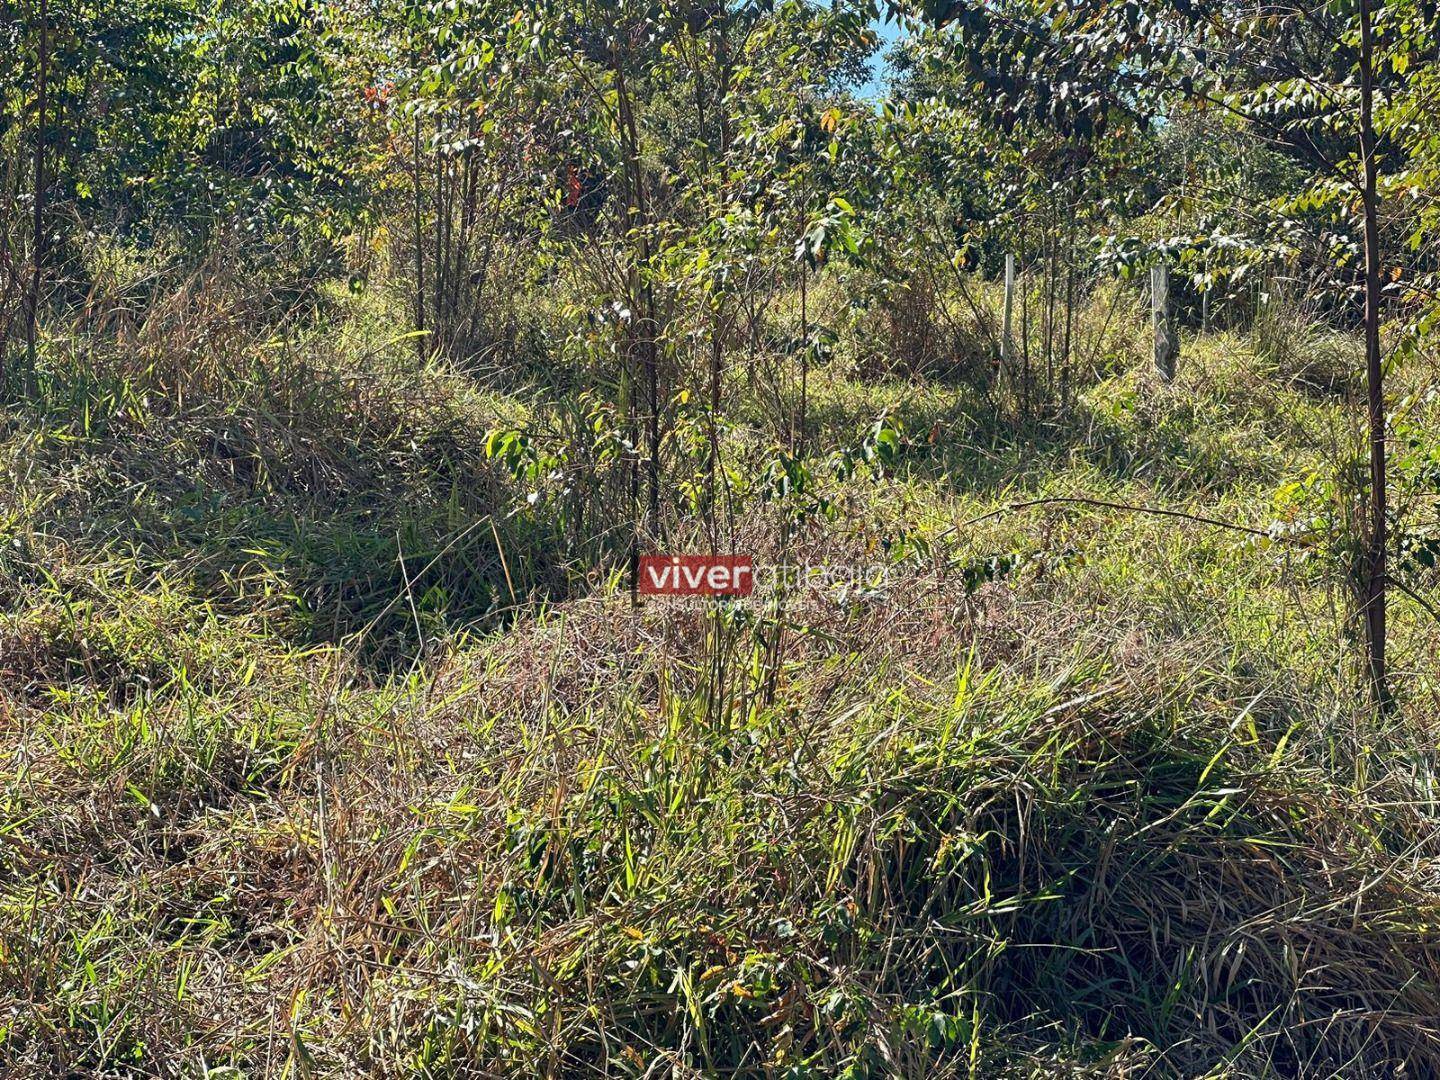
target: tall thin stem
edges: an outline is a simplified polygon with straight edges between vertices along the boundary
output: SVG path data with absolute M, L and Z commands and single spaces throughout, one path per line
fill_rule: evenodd
M 1370 476 L 1370 508 L 1364 606 L 1370 688 L 1376 706 L 1385 710 L 1391 703 L 1387 674 L 1387 594 L 1387 470 L 1386 425 L 1380 331 L 1381 289 L 1376 147 L 1376 135 L 1373 118 L 1374 80 L 1374 41 L 1372 21 L 1372 0 L 1360 0 L 1360 147 L 1363 171 L 1362 200 L 1364 223 L 1365 272 L 1364 324 Z
M 45 199 L 46 124 L 49 62 L 48 0 L 39 0 L 39 37 L 37 83 L 37 112 L 34 163 L 33 230 L 32 251 L 32 275 L 26 307 L 26 332 L 28 368 L 27 385 L 32 378 L 35 369 L 37 324 L 45 246 L 44 214 Z

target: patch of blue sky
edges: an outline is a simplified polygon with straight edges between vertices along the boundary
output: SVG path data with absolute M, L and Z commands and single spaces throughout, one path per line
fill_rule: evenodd
M 881 38 L 878 47 L 869 62 L 870 77 L 856 88 L 856 95 L 863 99 L 872 100 L 880 100 L 887 94 L 890 73 L 884 57 L 887 50 L 904 35 L 904 30 L 898 21 L 885 19 L 882 15 L 871 24 Z

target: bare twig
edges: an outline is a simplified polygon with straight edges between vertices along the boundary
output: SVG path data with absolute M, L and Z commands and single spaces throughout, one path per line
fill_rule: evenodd
M 1440 610 L 1401 580 L 1393 576 L 1388 576 L 1386 580 L 1389 585 L 1397 589 L 1415 602 L 1433 618 L 1436 622 L 1440 624 Z
M 1255 536 L 1274 538 L 1271 533 L 1266 530 L 1188 512 L 1111 501 L 1079 496 L 1054 496 L 1010 503 L 960 523 L 938 534 L 937 538 L 954 533 L 960 529 L 1016 511 L 1040 506 L 1063 504 L 1087 505 L 1133 513 L 1140 513 L 1186 520 Z

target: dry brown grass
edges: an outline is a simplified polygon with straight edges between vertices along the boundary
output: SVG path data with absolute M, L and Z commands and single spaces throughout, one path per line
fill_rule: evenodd
M 952 389 L 906 397 L 911 455 L 886 479 L 831 484 L 838 521 L 814 517 L 781 546 L 776 505 L 749 507 L 736 540 L 760 559 L 846 563 L 895 556 L 890 587 L 866 601 L 702 611 L 634 610 L 599 570 L 567 599 L 561 574 L 534 561 L 552 539 L 485 459 L 483 429 L 504 408 L 440 366 L 416 368 L 408 350 L 256 334 L 165 369 L 127 352 L 56 351 L 38 400 L 13 413 L 2 455 L 9 481 L 1 554 L 0 1013 L 7 1073 L 124 1075 L 1419 1076 L 1440 1072 L 1440 951 L 1428 629 L 1414 610 L 1397 617 L 1397 651 L 1410 668 L 1403 713 L 1382 725 L 1359 709 L 1342 663 L 1332 581 L 1316 567 L 1198 524 L 1064 506 L 1000 515 L 947 535 L 945 529 L 1028 490 L 1110 490 L 1131 503 L 1164 499 L 1262 523 L 1286 461 L 1312 465 L 1325 409 L 1217 348 L 1162 393 L 1123 372 L 1092 387 L 1076 423 L 1030 442 L 1003 442 Z M 855 388 L 836 375 L 817 397 L 837 430 L 895 387 Z M 1277 422 L 1255 386 L 1289 411 Z M 944 439 L 915 438 L 945 417 Z

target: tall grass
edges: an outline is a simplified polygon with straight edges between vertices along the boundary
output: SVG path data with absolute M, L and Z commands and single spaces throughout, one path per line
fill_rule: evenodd
M 33 396 L 10 404 L 0 456 L 7 491 L 0 509 L 0 713 L 4 727 L 0 825 L 0 1054 L 10 1075 L 107 1075 L 1418 1076 L 1440 1071 L 1434 726 L 1436 637 L 1418 605 L 1397 619 L 1406 708 L 1382 724 L 1364 711 L 1347 668 L 1342 597 L 1318 544 L 1259 542 L 1198 523 L 1074 505 L 1004 510 L 1033 496 L 1077 494 L 1198 511 L 1260 526 L 1309 514 L 1344 402 L 1295 382 L 1233 335 L 1188 344 L 1176 385 L 1154 386 L 1097 309 L 1099 353 L 1066 409 L 1019 429 L 1002 422 L 974 384 L 905 372 L 855 379 L 856 340 L 815 371 L 814 441 L 836 445 L 886 410 L 903 420 L 905 451 L 884 475 L 818 478 L 837 514 L 781 529 L 775 506 L 748 503 L 737 534 L 759 558 L 889 561 L 890 586 L 869 597 L 703 611 L 631 606 L 613 567 L 576 565 L 560 528 L 485 455 L 485 434 L 550 406 L 489 391 L 440 360 L 422 364 L 375 294 L 319 297 L 304 319 L 265 318 L 239 283 L 209 283 L 169 298 L 126 337 L 50 328 Z M 734 469 L 762 459 L 764 403 L 740 403 L 725 445 Z

